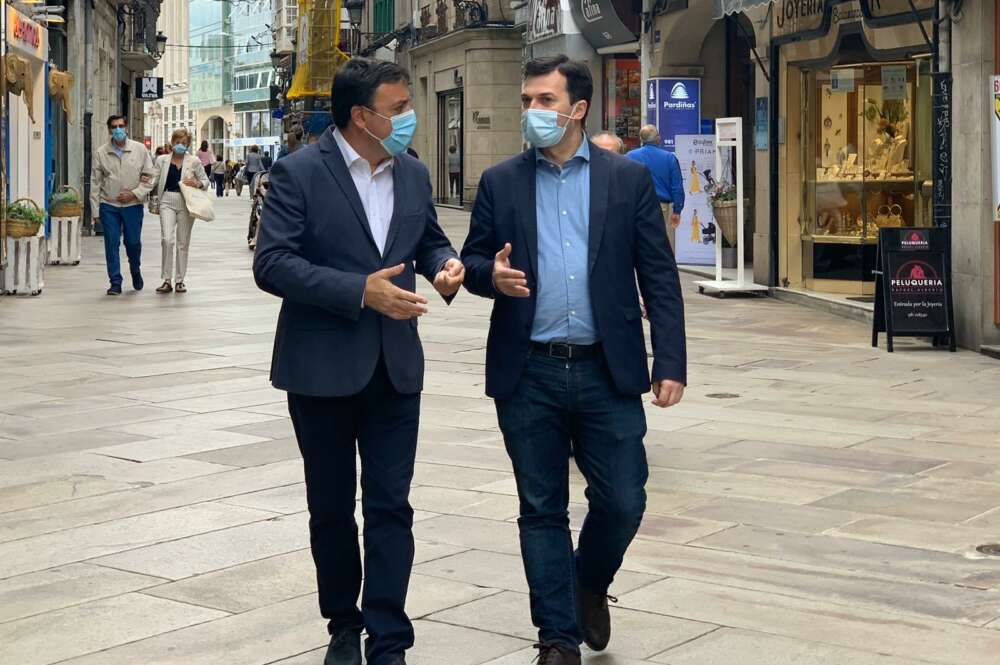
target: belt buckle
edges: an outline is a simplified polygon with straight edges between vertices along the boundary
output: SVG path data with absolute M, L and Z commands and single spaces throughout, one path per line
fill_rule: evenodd
M 565 343 L 550 343 L 549 351 L 549 355 L 553 357 L 568 359 L 573 359 L 573 354 L 572 345 Z M 565 354 L 561 355 L 556 352 L 556 349 L 561 347 L 565 349 Z

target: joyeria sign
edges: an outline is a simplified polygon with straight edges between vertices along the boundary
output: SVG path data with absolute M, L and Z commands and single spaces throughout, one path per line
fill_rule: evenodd
M 35 58 L 40 59 L 45 58 L 44 47 L 44 36 L 42 26 L 18 11 L 14 7 L 7 5 L 7 44 Z

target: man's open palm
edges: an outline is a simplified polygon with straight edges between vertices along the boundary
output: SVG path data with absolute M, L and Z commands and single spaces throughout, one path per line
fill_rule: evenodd
M 521 271 L 512 268 L 509 258 L 512 250 L 511 243 L 506 243 L 503 249 L 496 254 L 493 270 L 493 281 L 496 288 L 500 293 L 512 297 L 525 298 L 530 296 L 530 291 L 527 287 L 526 275 Z

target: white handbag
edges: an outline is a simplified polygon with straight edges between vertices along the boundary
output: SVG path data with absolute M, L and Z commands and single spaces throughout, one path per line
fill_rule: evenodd
M 204 221 L 213 221 L 215 217 L 213 200 L 205 190 L 180 183 L 180 189 L 189 213 L 195 218 Z

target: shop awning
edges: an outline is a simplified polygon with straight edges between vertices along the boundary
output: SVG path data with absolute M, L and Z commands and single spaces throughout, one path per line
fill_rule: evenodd
M 770 4 L 773 0 L 714 0 L 715 9 L 714 14 L 714 18 L 719 19 L 729 15 L 738 13 L 758 6 L 762 6 Z
M 574 20 L 587 42 L 595 49 L 617 46 L 637 41 L 637 34 L 625 24 L 615 7 L 615 0 L 571 0 L 570 5 Z

